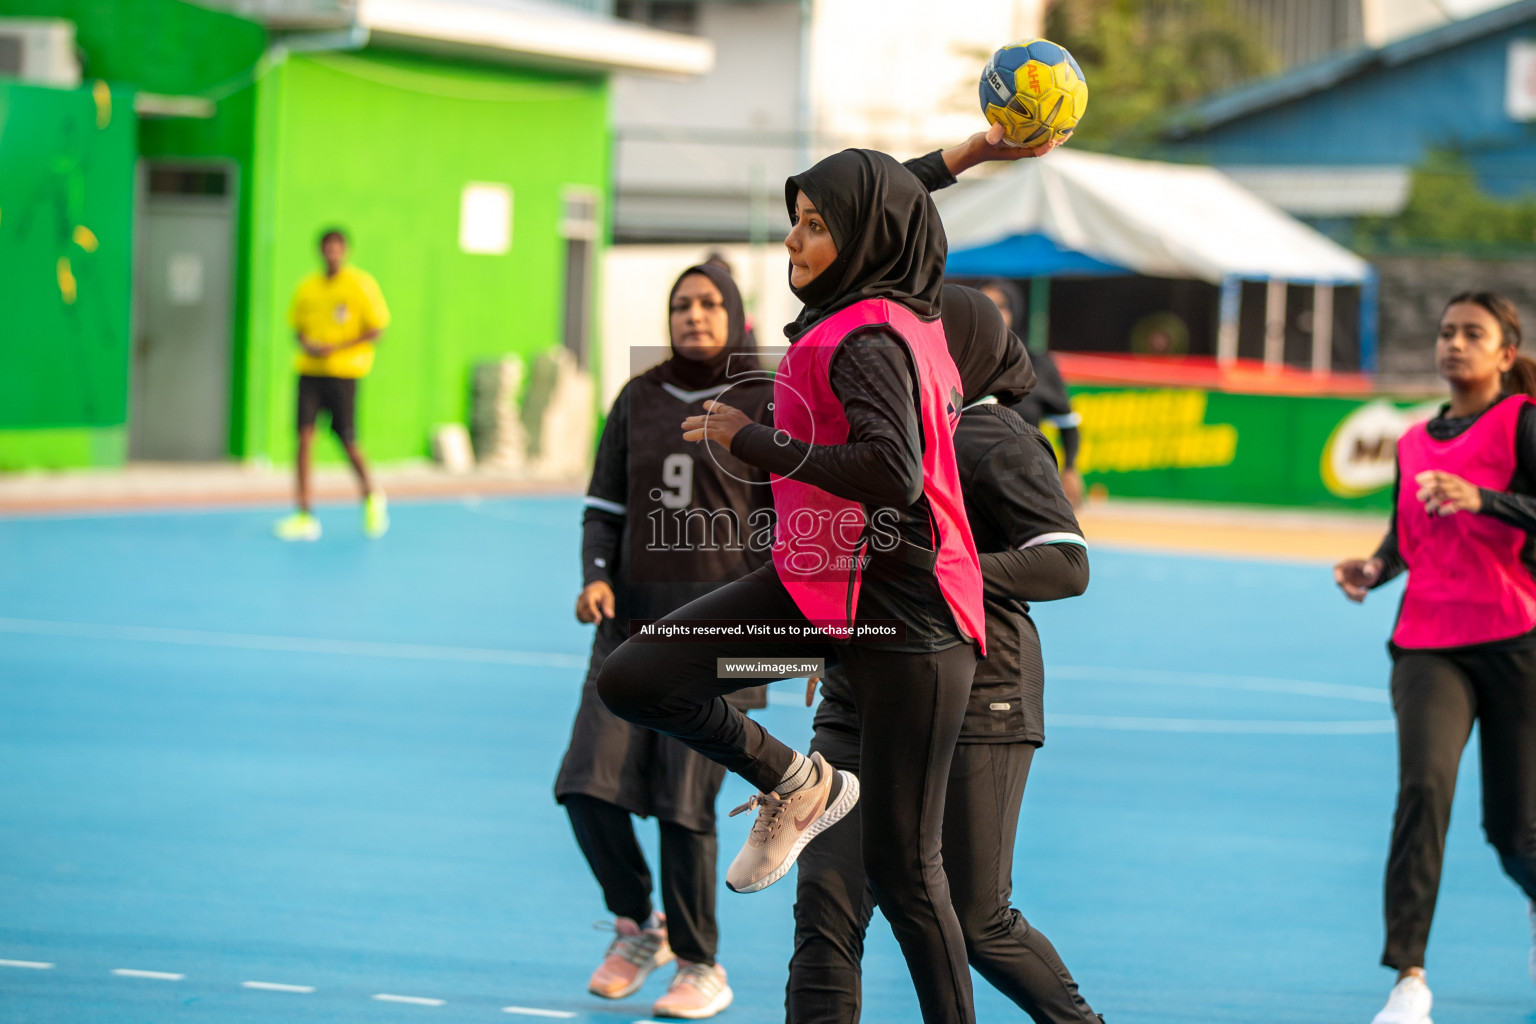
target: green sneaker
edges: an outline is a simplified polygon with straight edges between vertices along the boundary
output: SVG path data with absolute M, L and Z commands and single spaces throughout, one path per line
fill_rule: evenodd
M 320 521 L 308 512 L 297 512 L 278 521 L 274 527 L 274 534 L 280 539 L 287 541 L 315 541 L 321 538 L 322 530 Z
M 371 538 L 382 537 L 389 529 L 390 522 L 387 507 L 387 501 L 383 492 L 375 490 L 366 497 L 363 505 L 364 519 L 364 533 Z

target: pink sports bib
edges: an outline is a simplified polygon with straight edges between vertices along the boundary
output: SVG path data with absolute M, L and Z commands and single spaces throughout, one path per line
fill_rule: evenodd
M 1487 515 L 1463 512 L 1444 517 L 1428 515 L 1416 497 L 1416 475 L 1429 469 L 1453 473 L 1484 489 L 1506 491 L 1516 469 L 1515 438 L 1520 412 L 1530 399 L 1513 395 L 1495 405 L 1462 434 L 1446 442 L 1433 439 L 1424 424 L 1415 425 L 1398 441 L 1399 495 L 1395 512 L 1400 551 L 1409 569 L 1407 588 L 1392 642 L 1403 648 L 1445 648 L 1509 639 L 1536 628 L 1536 583 L 1520 557 L 1527 538 L 1526 532 Z
M 906 343 L 918 373 L 919 411 L 924 437 L 923 484 L 936 534 L 931 545 L 937 556 L 934 571 L 941 591 L 962 633 L 984 646 L 984 617 L 979 562 L 964 507 L 952 437 L 962 404 L 959 375 L 950 356 L 940 322 L 924 322 L 900 303 L 879 299 L 861 301 L 821 321 L 793 344 L 779 367 L 775 382 L 774 421 L 777 429 L 790 437 L 822 446 L 847 443 L 849 426 L 830 382 L 830 363 L 841 341 L 860 327 L 886 325 Z M 774 475 L 772 483 L 778 519 L 773 559 L 780 578 L 806 618 L 835 638 L 848 639 L 857 611 L 863 566 L 868 556 L 864 506 L 792 478 Z

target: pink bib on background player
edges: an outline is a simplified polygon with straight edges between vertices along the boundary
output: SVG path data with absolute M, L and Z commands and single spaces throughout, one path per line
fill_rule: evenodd
M 1449 516 L 1429 516 L 1417 498 L 1416 475 L 1430 469 L 1449 472 L 1487 490 L 1506 491 L 1516 469 L 1515 439 L 1520 413 L 1530 399 L 1513 395 L 1497 403 L 1462 434 L 1445 442 L 1434 439 L 1422 423 L 1411 428 L 1398 442 L 1399 494 L 1395 512 L 1399 547 L 1410 574 L 1393 641 L 1397 646 L 1414 649 L 1455 647 L 1513 638 L 1536 628 L 1536 584 L 1521 557 L 1528 535 L 1522 530 L 1487 515 L 1459 512 Z
M 932 571 L 962 633 L 984 645 L 984 617 L 979 562 L 964 507 L 952 437 L 962 406 L 959 375 L 950 356 L 940 322 L 924 322 L 903 305 L 883 299 L 861 301 L 822 320 L 794 342 L 778 368 L 775 381 L 774 420 L 776 429 L 789 437 L 819 445 L 838 445 L 848 441 L 849 426 L 830 382 L 830 363 L 840 343 L 860 327 L 885 325 L 907 345 L 916 368 L 923 435 L 923 489 L 937 536 L 932 545 L 938 556 Z M 868 556 L 866 511 L 860 503 L 839 497 L 793 478 L 774 475 L 772 485 L 778 519 L 773 559 L 780 578 L 804 617 L 837 639 L 849 638 L 857 610 L 864 561 Z

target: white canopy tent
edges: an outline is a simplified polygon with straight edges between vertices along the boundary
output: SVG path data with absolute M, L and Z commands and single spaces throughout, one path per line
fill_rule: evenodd
M 950 243 L 950 274 L 1043 278 L 1056 274 L 1130 274 L 1203 280 L 1222 287 L 1218 360 L 1236 360 L 1240 283 L 1245 280 L 1268 281 L 1264 360 L 1278 365 L 1283 357 L 1285 290 L 1288 282 L 1315 286 L 1313 368 L 1326 373 L 1331 355 L 1332 290 L 1335 285 L 1362 286 L 1362 363 L 1373 349 L 1374 274 L 1365 260 L 1248 191 L 1214 168 L 1137 160 L 1062 149 L 1042 159 L 1025 159 L 994 175 L 935 195 Z

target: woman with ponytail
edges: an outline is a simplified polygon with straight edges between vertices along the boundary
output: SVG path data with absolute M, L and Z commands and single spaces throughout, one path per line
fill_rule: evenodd
M 1450 386 L 1451 399 L 1429 422 L 1412 427 L 1398 443 L 1394 517 L 1386 536 L 1373 558 L 1344 560 L 1334 567 L 1335 580 L 1352 602 L 1406 570 L 1409 580 L 1389 646 L 1394 665 L 1390 687 L 1398 724 L 1399 794 L 1385 882 L 1386 945 L 1382 963 L 1399 971 L 1397 983 L 1373 1024 L 1430 1024 L 1431 994 L 1424 977 L 1425 951 L 1437 896 L 1457 769 L 1474 722 L 1480 723 L 1484 831 L 1507 873 L 1532 902 L 1531 921 L 1536 930 L 1536 574 L 1536 363 L 1518 353 L 1521 337 L 1518 313 L 1509 299 L 1485 291 L 1453 296 L 1442 315 L 1436 351 L 1437 370 Z

